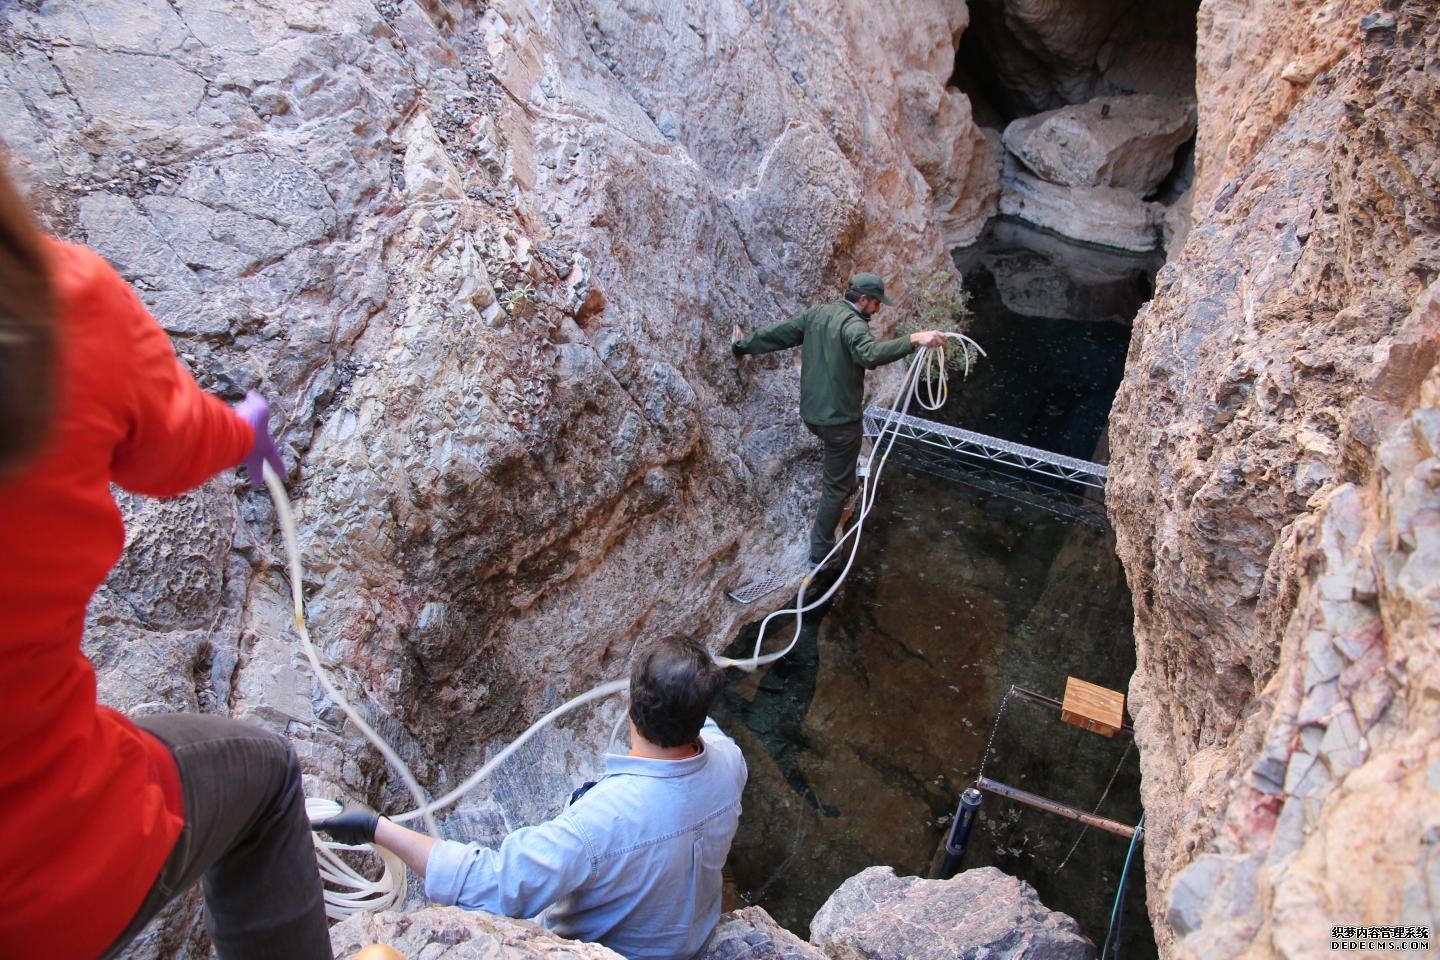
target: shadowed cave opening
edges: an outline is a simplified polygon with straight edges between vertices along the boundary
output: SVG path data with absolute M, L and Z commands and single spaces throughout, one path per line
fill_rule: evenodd
M 976 121 L 983 127 L 999 129 L 1016 119 L 1103 96 L 1144 93 L 1161 96 L 1193 98 L 1196 61 L 1196 18 L 1200 0 L 1068 0 L 1062 3 L 1040 0 L 969 0 L 970 23 L 959 42 L 951 84 L 969 96 Z
M 932 876 L 960 793 L 984 767 L 984 776 L 1132 826 L 1140 817 L 1138 752 L 1125 734 L 1108 739 L 1062 722 L 1057 713 L 1005 694 L 1013 684 L 1060 700 L 1069 675 L 1124 693 L 1135 665 L 1131 602 L 1111 532 L 902 464 L 888 468 L 854 571 L 836 599 L 807 621 L 794 652 L 768 669 L 733 679 L 715 713 L 745 750 L 752 775 L 730 864 L 736 901 L 760 906 L 803 937 L 815 912 L 842 882 L 870 865 L 887 864 L 903 875 Z M 1104 463 L 1109 409 L 1122 376 L 1133 317 L 1150 297 L 1165 255 L 1158 232 L 1153 250 L 1135 250 L 1076 240 L 1016 216 L 999 215 L 953 260 L 972 298 L 971 334 L 989 353 L 933 419 L 1060 454 Z M 1184 101 L 1193 99 L 1197 0 L 1105 0 L 1045 7 L 1008 0 L 974 0 L 951 82 L 971 97 L 978 123 L 997 130 L 1017 119 L 1092 99 L 1142 93 Z M 964 867 L 995 866 L 1032 884 L 1047 907 L 1070 914 L 1099 948 L 1106 936 L 1129 841 L 993 795 L 986 796 Z M 1121 955 L 1156 957 L 1138 851 L 1125 900 Z M 1173 150 L 1171 168 L 1141 199 L 1169 206 L 1183 196 L 1193 171 L 1193 134 Z M 749 655 L 759 619 L 733 642 L 729 655 Z M 793 629 L 786 620 L 766 640 L 779 647 Z
M 752 773 L 730 864 L 738 902 L 759 904 L 795 933 L 806 936 L 813 914 L 842 882 L 870 865 L 887 864 L 901 874 L 932 876 L 960 792 L 974 782 L 983 760 L 987 777 L 1086 810 L 1102 816 L 1133 825 L 1140 816 L 1138 756 L 1124 735 L 1108 739 L 1061 722 L 1057 713 L 1011 698 L 986 752 L 994 717 L 1011 684 L 1061 699 L 1068 674 L 1123 693 L 1134 668 L 1131 602 L 1111 532 L 896 462 L 888 466 L 855 568 L 833 602 L 807 619 L 795 651 L 766 670 L 733 678 L 716 709 L 717 721 L 741 743 Z M 1097 252 L 999 220 L 974 247 L 956 253 L 974 297 L 972 334 L 991 354 L 934 417 L 978 432 L 1091 460 L 1102 447 L 1108 409 L 1123 368 L 1131 316 L 1147 296 L 1159 259 L 1112 255 L 1112 274 L 1075 291 L 1089 319 L 1028 316 L 1006 307 L 992 271 L 1007 258 L 1066 257 L 1092 270 Z M 1074 917 L 1098 946 L 1103 941 L 1127 846 L 1125 840 L 995 796 L 986 796 L 964 867 L 995 866 L 1033 885 L 1046 905 Z M 1155 956 L 1140 875 L 1131 875 L 1124 932 L 1124 956 Z M 759 621 L 743 631 L 726 654 L 749 655 Z M 787 618 L 767 637 L 767 648 L 785 643 L 793 628 Z

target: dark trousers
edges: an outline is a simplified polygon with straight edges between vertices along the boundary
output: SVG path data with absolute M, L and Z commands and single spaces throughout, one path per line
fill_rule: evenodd
M 183 791 L 185 827 L 133 921 L 103 956 L 115 957 L 169 901 L 202 879 L 207 927 L 221 960 L 332 959 L 320 880 L 307 819 L 299 765 L 286 740 L 252 725 L 220 717 L 193 714 L 170 714 L 135 719 L 136 724 L 162 741 L 175 758 Z
M 836 533 L 845 500 L 856 487 L 856 465 L 861 448 L 863 431 L 862 422 L 858 420 L 852 423 L 833 426 L 821 426 L 805 423 L 810 432 L 820 439 L 823 445 L 821 491 L 820 499 L 810 537 L 809 558 L 812 564 L 819 562 L 835 544 Z

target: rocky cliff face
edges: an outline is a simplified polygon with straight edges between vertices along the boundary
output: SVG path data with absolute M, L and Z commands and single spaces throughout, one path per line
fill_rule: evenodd
M 1125 378 L 1112 415 L 1109 505 L 1134 598 L 1139 667 L 1129 690 L 1142 757 L 1148 825 L 1145 852 L 1156 935 L 1168 957 L 1312 956 L 1329 951 L 1330 925 L 1433 924 L 1440 915 L 1440 671 L 1435 638 L 1440 616 L 1440 438 L 1436 407 L 1440 396 L 1440 152 L 1437 148 L 1440 30 L 1433 4 L 1414 2 L 1308 4 L 1207 1 L 1201 8 L 1198 55 L 1200 119 L 1193 229 L 1179 258 L 1161 272 L 1154 301 L 1137 319 Z
M 748 570 L 798 552 L 812 498 L 804 461 L 815 454 L 795 415 L 793 368 L 784 358 L 736 368 L 727 351 L 731 323 L 765 324 L 823 296 L 862 265 L 899 283 L 944 263 L 948 243 L 974 237 L 996 204 L 999 156 L 971 123 L 967 98 L 946 87 L 964 3 L 797 2 L 301 2 L 267 6 L 223 0 L 13 3 L 0 12 L 0 125 L 12 165 L 54 232 L 96 246 L 134 283 L 204 385 L 232 397 L 256 387 L 273 399 L 301 522 L 313 632 L 348 690 L 435 790 L 443 789 L 557 700 L 622 673 L 637 641 L 676 630 L 718 640 L 741 611 L 722 596 Z M 171 504 L 123 500 L 131 536 L 126 558 L 92 608 L 88 634 L 105 701 L 135 712 L 179 708 L 228 712 L 288 733 L 319 791 L 358 794 L 394 810 L 405 801 L 299 662 L 270 504 L 227 476 Z M 554 733 L 470 811 L 496 830 L 552 808 L 609 726 L 596 721 L 581 749 Z
M 946 87 L 965 4 L 734 0 L 449 3 L 438 0 L 245 4 L 229 0 L 55 0 L 0 9 L 0 135 L 38 210 L 56 233 L 93 244 L 133 280 L 202 383 L 232 397 L 253 386 L 271 395 L 295 477 L 315 634 L 352 695 L 438 790 L 558 699 L 622 671 L 635 642 L 673 629 L 720 637 L 736 615 L 719 596 L 746 571 L 798 546 L 811 497 L 787 360 L 731 366 L 727 331 L 784 316 L 862 265 L 898 278 L 944 263 L 946 245 L 972 240 L 998 202 L 1000 148 L 974 127 L 967 98 Z M 1427 923 L 1440 914 L 1440 665 L 1437 661 L 1440 487 L 1440 162 L 1436 126 L 1440 26 L 1424 0 L 1206 0 L 1200 11 L 1194 227 L 1140 318 L 1112 424 L 1111 510 L 1135 599 L 1139 668 L 1131 688 L 1150 819 L 1146 853 L 1158 938 L 1170 956 L 1309 955 L 1324 950 L 1330 924 Z M 298 662 L 269 502 L 225 477 L 171 504 L 123 499 L 131 533 L 125 559 L 92 607 L 88 634 L 106 702 L 137 712 L 181 708 L 233 713 L 289 734 L 318 792 L 348 792 L 393 809 L 405 802 Z M 995 62 L 1017 64 L 992 110 L 1030 113 L 1120 92 L 1185 98 L 1187 70 L 1171 32 L 1133 4 L 984 0 L 1019 41 L 991 44 Z M 545 814 L 609 727 L 602 715 L 581 731 L 548 734 L 452 824 L 478 837 Z M 184 906 L 134 956 L 198 950 Z

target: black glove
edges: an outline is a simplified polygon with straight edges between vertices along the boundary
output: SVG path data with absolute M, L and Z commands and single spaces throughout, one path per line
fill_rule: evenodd
M 333 817 L 324 820 L 312 822 L 311 829 L 323 833 L 336 843 L 355 846 L 374 842 L 379 816 L 375 811 L 362 804 L 351 802 L 346 804 L 340 813 Z

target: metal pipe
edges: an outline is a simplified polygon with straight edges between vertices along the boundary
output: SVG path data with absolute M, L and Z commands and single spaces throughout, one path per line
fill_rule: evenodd
M 1135 831 L 1134 827 L 1092 814 L 1014 787 L 981 777 L 976 783 L 979 788 L 1063 817 L 1127 838 L 1133 838 Z
M 938 879 L 950 879 L 961 869 L 971 829 L 978 816 L 983 796 L 978 789 L 971 787 L 962 792 L 955 816 L 945 844 L 944 854 L 939 870 Z
M 1015 686 L 1012 691 L 1012 695 L 1024 700 L 1059 711 L 1063 709 L 1063 703 L 1053 698 Z M 1133 728 L 1130 724 L 1122 724 L 1120 732 L 1133 736 Z
M 1064 708 L 1061 701 L 1017 686 L 1013 688 L 1012 695 L 1020 698 L 1058 711 Z

